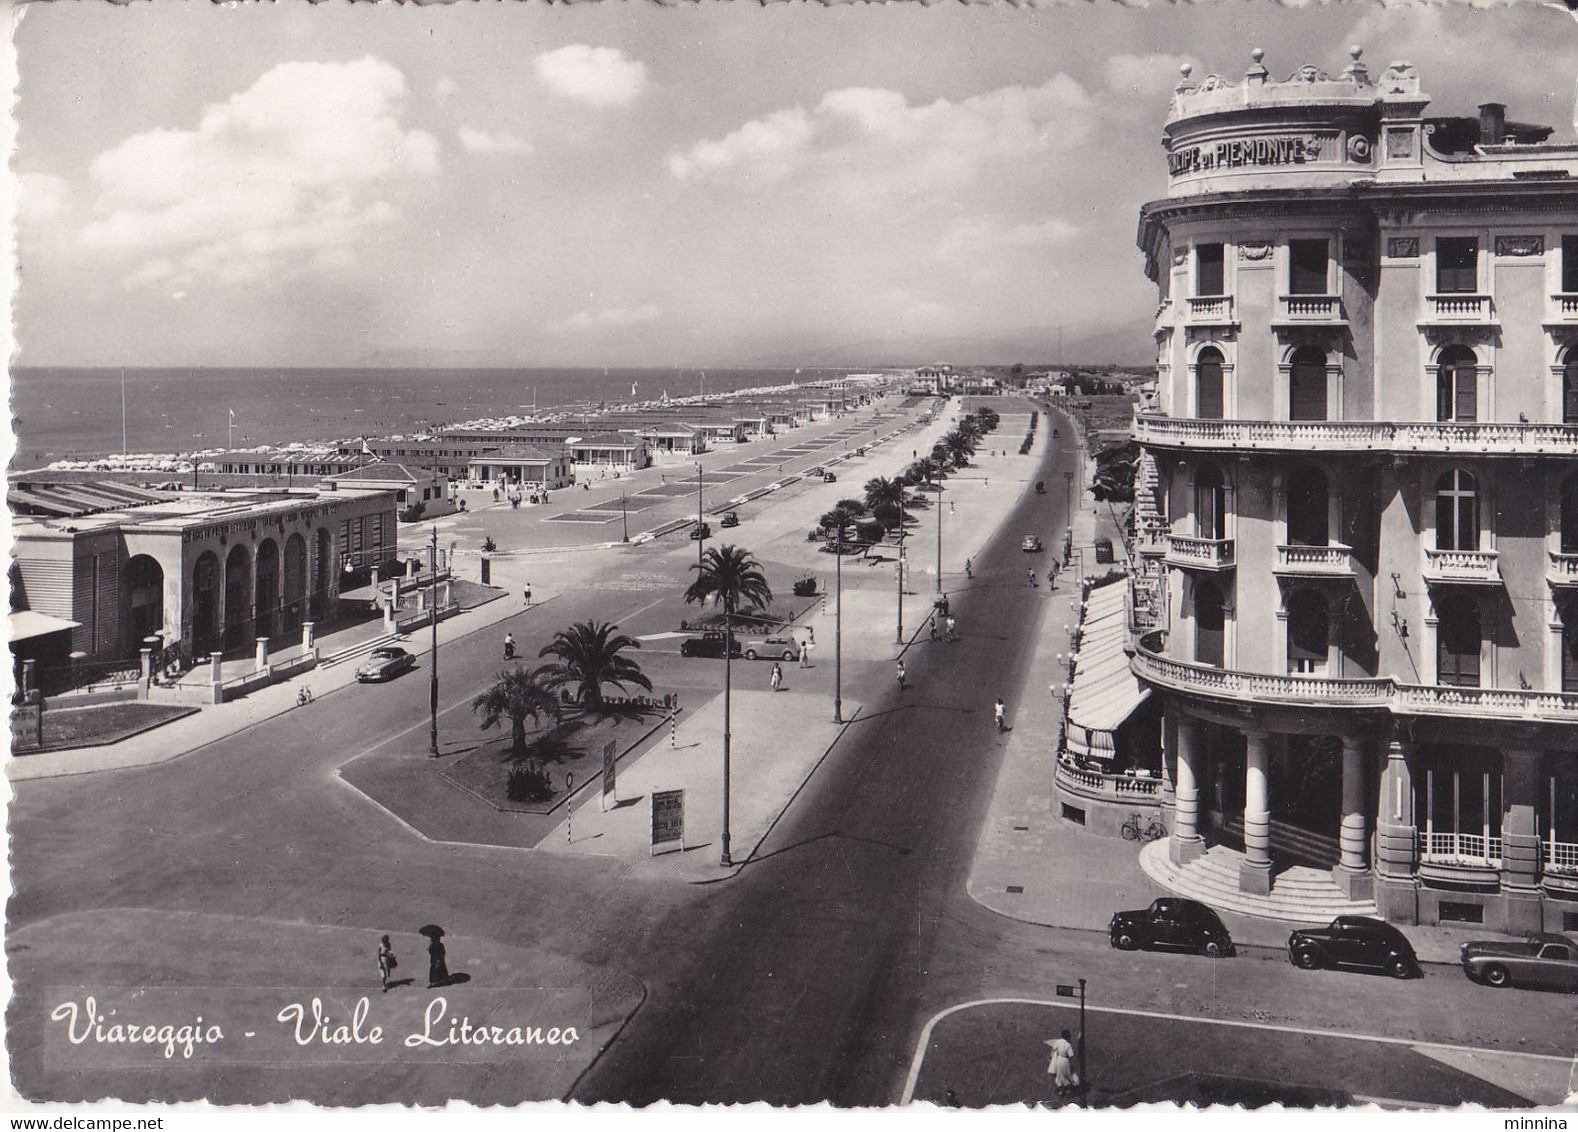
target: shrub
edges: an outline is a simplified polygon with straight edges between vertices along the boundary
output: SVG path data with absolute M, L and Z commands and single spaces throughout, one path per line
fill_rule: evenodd
M 534 760 L 510 769 L 507 779 L 507 796 L 509 800 L 520 802 L 534 802 L 545 801 L 553 796 L 554 790 L 548 772 Z
M 494 539 L 490 536 L 485 536 L 481 545 L 481 550 L 485 553 L 491 553 L 497 551 L 497 545 Z

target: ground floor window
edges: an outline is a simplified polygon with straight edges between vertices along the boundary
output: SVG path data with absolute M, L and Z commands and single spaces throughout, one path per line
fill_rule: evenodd
M 1542 854 L 1546 870 L 1578 874 L 1578 769 L 1566 768 L 1547 779 L 1547 803 L 1543 817 Z
M 1460 767 L 1434 767 L 1427 770 L 1422 783 L 1416 781 L 1416 821 L 1420 834 L 1421 860 L 1500 867 L 1502 852 L 1501 830 L 1502 788 L 1500 769 L 1466 764 Z

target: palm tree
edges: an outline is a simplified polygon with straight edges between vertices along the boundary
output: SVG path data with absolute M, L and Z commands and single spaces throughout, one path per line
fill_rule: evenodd
M 620 654 L 627 649 L 640 649 L 640 641 L 616 632 L 617 625 L 585 620 L 557 633 L 540 651 L 539 657 L 556 657 L 558 662 L 545 667 L 547 686 L 554 689 L 572 685 L 576 687 L 576 697 L 588 713 L 601 713 L 604 707 L 602 688 L 605 684 L 624 690 L 630 684 L 652 691 L 653 685 L 634 660 Z
M 472 702 L 473 713 L 483 716 L 479 727 L 486 729 L 498 726 L 505 717 L 511 721 L 512 753 L 518 756 L 525 752 L 526 720 L 535 722 L 545 716 L 550 716 L 556 720 L 560 717 L 560 704 L 546 683 L 547 668 L 524 669 L 518 665 L 512 670 L 501 670 L 494 685 L 475 697 Z
M 864 487 L 865 504 L 875 513 L 885 504 L 897 508 L 902 498 L 905 486 L 901 480 L 881 477 L 875 477 L 867 482 Z
M 949 432 L 943 439 L 942 446 L 948 458 L 958 467 L 963 467 L 975 450 L 975 442 L 972 438 L 957 430 Z
M 832 532 L 833 536 L 841 541 L 849 537 L 849 533 L 862 516 L 864 509 L 859 513 L 853 512 L 841 503 L 822 515 L 819 522 L 824 531 Z
M 684 602 L 721 604 L 725 617 L 724 661 L 725 665 L 723 758 L 723 806 L 721 862 L 724 867 L 732 866 L 730 847 L 730 744 L 732 668 L 732 617 L 743 605 L 756 609 L 764 609 L 772 600 L 771 589 L 759 564 L 747 550 L 731 545 L 724 545 L 706 551 L 701 562 L 694 567 L 698 574 L 684 593 Z
M 906 472 L 906 477 L 912 474 L 915 478 L 910 482 L 924 482 L 929 485 L 940 474 L 941 470 L 938 461 L 929 457 L 924 457 L 914 462 Z

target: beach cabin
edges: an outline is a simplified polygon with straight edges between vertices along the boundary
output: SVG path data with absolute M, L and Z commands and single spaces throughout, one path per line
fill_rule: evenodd
M 663 423 L 644 426 L 636 434 L 647 442 L 651 451 L 657 456 L 694 456 L 708 451 L 707 436 L 694 426 L 678 423 Z
M 573 439 L 567 444 L 577 480 L 611 471 L 631 472 L 648 466 L 652 460 L 646 441 L 634 435 L 614 432 Z
M 333 489 L 344 488 L 391 491 L 395 494 L 398 516 L 405 521 L 437 517 L 455 512 L 455 504 L 450 495 L 448 477 L 426 470 L 412 470 L 402 463 L 380 461 L 324 478 L 323 486 Z
M 570 454 L 566 447 L 552 449 L 522 444 L 510 444 L 475 457 L 469 463 L 470 478 L 485 485 L 546 490 L 554 490 L 571 486 L 574 480 Z

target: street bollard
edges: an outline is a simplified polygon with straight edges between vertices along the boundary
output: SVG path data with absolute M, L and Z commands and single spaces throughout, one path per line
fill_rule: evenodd
M 566 772 L 566 810 L 567 844 L 573 843 L 573 772 Z

